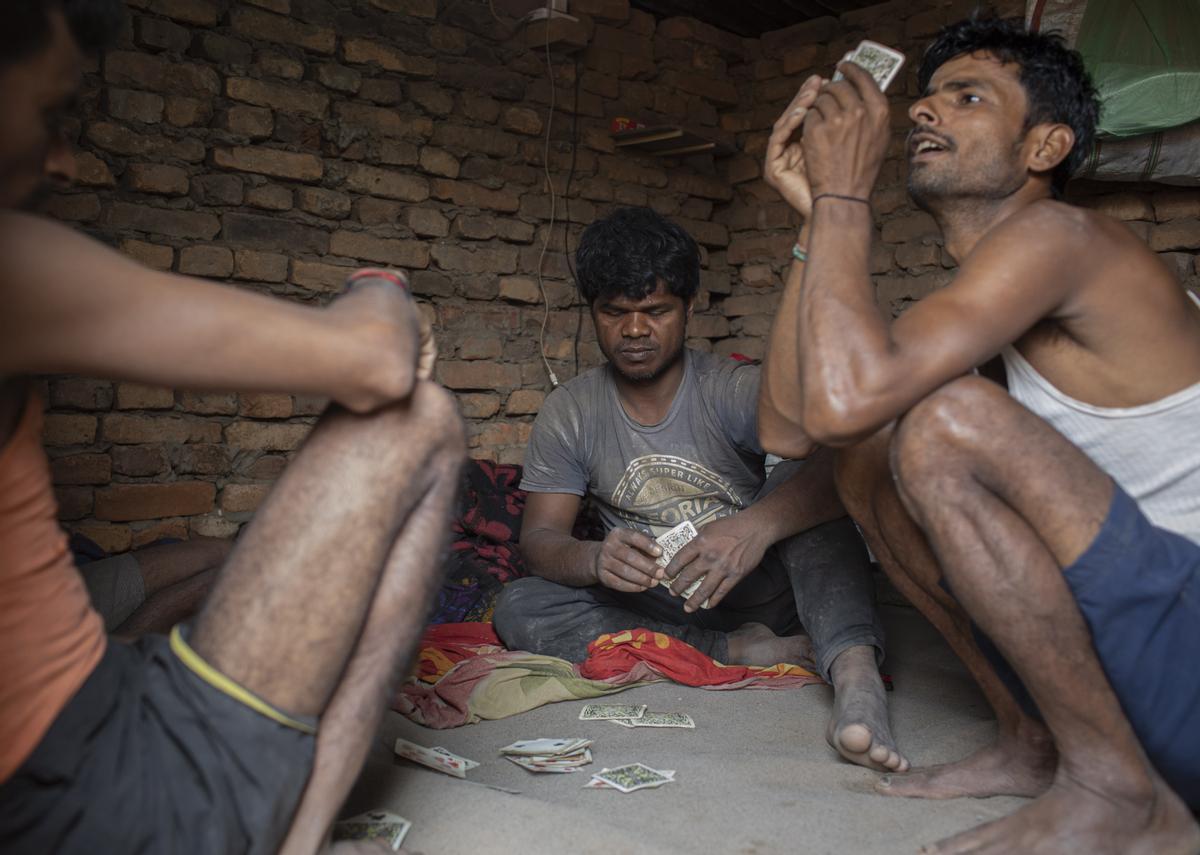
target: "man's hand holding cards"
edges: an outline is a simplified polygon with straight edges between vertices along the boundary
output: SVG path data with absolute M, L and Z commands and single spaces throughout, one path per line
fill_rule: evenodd
M 672 593 L 686 598 L 685 611 L 694 613 L 697 609 L 715 607 L 746 575 L 759 566 L 770 543 L 763 539 L 764 526 L 754 524 L 752 513 L 745 512 L 707 522 L 699 532 L 690 521 L 686 521 L 660 536 L 658 542 L 663 550 L 663 559 L 667 560 L 663 583 Z
M 662 553 L 662 548 L 650 536 L 631 528 L 617 527 L 608 532 L 596 555 L 595 575 L 597 583 L 614 590 L 633 593 L 645 591 L 657 584 L 664 574 L 663 565 L 656 563 Z

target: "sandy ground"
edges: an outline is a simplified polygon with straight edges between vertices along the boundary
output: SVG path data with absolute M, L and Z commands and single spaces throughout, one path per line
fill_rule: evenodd
M 576 719 L 584 701 L 551 704 L 511 718 L 444 731 L 429 730 L 389 712 L 376 747 L 342 815 L 385 807 L 414 822 L 404 848 L 428 855 L 622 853 L 767 855 L 771 853 L 838 853 L 844 855 L 903 852 L 1015 810 L 1024 800 L 1013 798 L 927 802 L 878 796 L 871 791 L 876 774 L 844 762 L 825 744 L 824 733 L 833 692 L 824 685 L 791 690 L 715 692 L 660 682 L 611 696 L 613 701 L 645 703 L 654 711 L 687 711 L 697 722 L 696 730 L 627 729 L 607 722 L 582 722 Z M 896 690 L 889 695 L 893 727 L 900 745 L 915 766 L 954 760 L 989 742 L 994 732 L 994 719 L 964 670 L 934 630 L 911 608 L 886 606 L 882 608 L 889 635 L 889 659 L 883 669 L 893 675 Z M 592 738 L 595 763 L 572 775 L 532 774 L 497 755 L 498 748 L 521 738 L 578 736 Z M 463 781 L 393 758 L 387 746 L 398 735 L 426 745 L 440 745 L 482 764 Z M 639 761 L 655 768 L 677 770 L 675 783 L 632 793 L 581 789 L 592 771 Z

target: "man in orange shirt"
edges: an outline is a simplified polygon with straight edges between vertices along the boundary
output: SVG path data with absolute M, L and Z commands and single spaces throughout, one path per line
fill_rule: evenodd
M 75 166 L 57 123 L 81 84 L 83 50 L 103 44 L 120 24 L 120 0 L 9 0 L 0 44 L 0 518 L 0 852 L 313 852 L 325 846 L 332 821 L 362 763 L 397 675 L 423 627 L 464 452 L 463 430 L 451 396 L 428 380 L 436 351 L 401 277 L 388 271 L 359 271 L 346 294 L 327 308 L 314 308 L 146 269 L 63 226 L 16 212 L 37 195 L 47 178 L 70 179 Z M 59 371 L 180 387 L 291 391 L 335 400 L 234 549 L 196 621 L 130 645 L 107 639 L 57 525 L 47 460 L 40 444 L 41 406 L 28 377 Z

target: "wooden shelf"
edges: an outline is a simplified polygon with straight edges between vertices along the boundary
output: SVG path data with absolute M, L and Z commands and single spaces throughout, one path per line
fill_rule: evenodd
M 613 133 L 612 137 L 617 147 L 659 156 L 683 156 L 704 153 L 711 153 L 718 156 L 728 155 L 732 153 L 727 146 L 677 126 L 667 125 L 658 125 Z

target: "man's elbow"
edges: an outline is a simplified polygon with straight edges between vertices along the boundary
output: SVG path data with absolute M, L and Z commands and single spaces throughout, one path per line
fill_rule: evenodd
M 818 445 L 800 429 L 794 427 L 790 430 L 773 427 L 763 427 L 760 431 L 760 444 L 765 452 L 786 459 L 805 459 L 816 450 Z
M 827 399 L 820 401 L 813 401 L 806 405 L 804 430 L 816 445 L 838 448 L 853 445 L 874 431 L 867 408 L 854 402 Z

